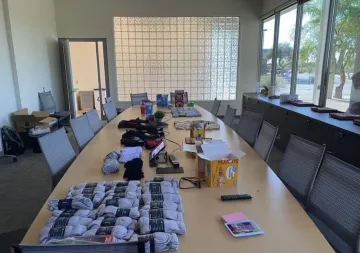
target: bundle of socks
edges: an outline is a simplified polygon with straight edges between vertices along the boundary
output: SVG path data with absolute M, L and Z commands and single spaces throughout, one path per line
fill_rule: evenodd
M 40 230 L 39 237 L 40 243 L 43 244 L 44 243 L 46 238 L 51 237 L 64 237 L 77 236 L 81 236 L 87 231 L 87 227 L 83 225 L 73 225 L 75 226 L 71 226 L 51 227 L 53 228 L 45 226 L 41 231 Z
M 145 205 L 150 205 L 150 202 L 155 201 L 170 201 L 179 204 L 183 203 L 182 202 L 181 196 L 177 194 L 168 194 L 164 193 L 166 194 L 143 194 L 141 197 L 144 204 Z
M 118 172 L 120 168 L 120 163 L 119 165 L 118 159 L 120 158 L 120 154 L 118 152 L 114 151 L 110 153 L 105 157 L 101 170 L 103 173 L 105 175 Z
M 74 190 L 72 189 L 78 190 L 76 189 L 92 188 L 96 188 L 98 186 L 108 186 L 106 181 L 99 181 L 101 182 L 93 183 L 83 183 L 75 185 L 72 185 L 69 190 Z
M 68 197 L 68 199 L 72 199 L 74 201 L 78 201 L 76 200 L 86 198 L 89 199 L 93 204 L 93 208 L 95 208 L 99 206 L 105 197 L 106 196 L 105 192 L 97 192 L 99 193 L 91 194 L 82 194 L 71 197 Z
M 145 194 L 160 194 L 165 193 L 174 194 L 178 194 L 178 190 L 171 185 L 170 186 L 164 185 L 159 184 L 161 183 L 148 183 L 148 186 L 143 186 L 142 189 L 142 193 Z
M 115 225 L 117 226 L 101 227 L 100 227 L 88 230 L 82 234 L 84 235 L 82 236 L 91 237 L 89 236 L 104 235 L 112 235 L 114 238 L 119 239 L 123 239 L 127 236 L 128 232 L 127 228 L 121 225 Z M 131 236 L 130 234 L 129 238 L 129 240 Z
M 148 178 L 145 182 L 145 183 L 156 182 L 170 182 L 174 187 L 178 188 L 179 183 L 177 179 L 169 177 L 151 177 L 153 178 Z
M 76 196 L 82 194 L 91 194 L 104 193 L 110 189 L 110 187 L 106 187 L 102 185 L 98 185 L 98 186 L 91 188 L 76 188 L 78 189 L 71 188 L 68 193 L 67 196 L 70 197 Z
M 186 230 L 185 225 L 183 221 L 177 221 L 164 219 L 160 219 L 152 220 L 148 218 L 144 217 L 140 217 L 137 224 L 140 231 L 140 234 L 147 234 L 157 232 L 164 232 L 169 233 L 184 234 Z
M 129 181 L 113 181 L 105 182 L 105 186 L 113 188 L 111 187 L 131 186 L 138 186 L 140 185 L 140 181 L 138 180 L 133 180 Z
M 182 205 L 183 204 L 178 204 L 171 201 L 153 201 L 148 204 L 150 205 L 145 205 L 140 209 L 143 210 L 160 209 L 164 209 L 173 211 L 182 212 L 184 211 Z
M 99 210 L 98 213 L 99 216 L 112 217 L 129 217 L 133 219 L 137 219 L 140 217 L 140 213 L 139 212 L 138 207 L 134 207 L 129 209 L 125 209 L 112 206 L 107 206 L 104 208 Z
M 152 243 L 154 252 L 156 252 L 177 251 L 179 247 L 179 243 L 177 235 L 175 233 L 171 233 L 155 232 L 155 233 L 147 235 L 139 235 L 135 234 L 131 237 L 129 241 L 131 242 L 146 241 L 150 240 Z
M 145 210 L 147 209 L 142 209 L 138 212 L 140 212 L 140 216 L 143 217 L 153 220 L 154 219 L 165 219 L 177 221 L 182 221 L 183 223 L 183 214 L 184 213 L 166 209 L 153 209 Z
M 93 204 L 92 200 L 86 197 L 77 197 L 79 198 L 71 199 L 49 200 L 48 203 L 48 210 L 52 211 L 66 209 L 74 209 L 79 210 L 77 209 L 93 210 L 94 205 Z
M 95 219 L 97 214 L 97 211 L 95 210 L 89 210 L 81 209 L 79 210 L 72 209 L 68 210 L 56 210 L 52 212 L 52 217 L 69 217 L 76 216 L 88 218 Z
M 93 220 L 94 219 L 83 217 L 78 216 L 66 217 L 57 217 L 53 216 L 49 218 L 48 223 L 46 226 L 51 228 L 53 227 L 66 226 L 70 226 L 81 225 L 88 226 Z
M 123 226 L 127 228 L 132 224 L 133 219 L 132 219 L 129 217 L 117 217 L 119 218 L 113 217 L 115 218 L 98 217 L 97 219 L 93 221 L 88 224 L 88 229 L 95 229 L 101 227 L 114 226 L 119 225 Z

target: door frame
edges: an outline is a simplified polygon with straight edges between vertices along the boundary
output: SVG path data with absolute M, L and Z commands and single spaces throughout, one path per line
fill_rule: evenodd
M 98 64 L 98 50 L 100 50 L 98 47 L 98 43 L 96 42 L 102 42 L 103 46 L 104 68 L 105 81 L 105 85 L 106 93 L 108 97 L 111 97 L 109 79 L 108 58 L 107 39 L 105 38 L 82 38 L 60 37 L 62 38 L 58 38 L 58 41 L 68 40 L 69 44 L 71 42 L 92 42 L 96 43 L 97 62 Z M 102 86 L 97 88 L 101 89 L 99 90 L 101 114 L 104 120 L 103 104 L 101 103 L 102 99 L 102 94 L 101 90 L 103 88 L 103 84 L 99 83 L 98 84 Z M 98 78 L 100 75 L 100 67 L 97 63 L 98 74 Z M 71 59 L 70 50 L 69 52 L 69 58 L 71 64 Z M 68 89 L 68 87 L 65 88 Z M 71 68 L 70 71 L 72 70 Z M 98 80 L 100 79 L 99 77 Z

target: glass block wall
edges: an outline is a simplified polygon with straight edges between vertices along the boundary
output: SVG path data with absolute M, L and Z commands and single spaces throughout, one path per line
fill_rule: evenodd
M 150 99 L 154 100 L 157 93 L 168 94 L 176 90 L 184 90 L 188 92 L 190 100 L 212 100 L 216 98 L 223 100 L 236 100 L 236 92 L 238 61 L 239 17 L 114 17 L 114 30 L 117 76 L 118 95 L 119 101 L 130 101 L 130 93 L 138 93 L 147 92 Z

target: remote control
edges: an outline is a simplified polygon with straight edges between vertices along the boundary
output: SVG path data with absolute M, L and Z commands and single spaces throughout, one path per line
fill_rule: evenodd
M 179 163 L 174 155 L 169 155 L 169 159 L 173 166 L 175 168 L 179 167 Z
M 235 194 L 233 195 L 222 195 L 221 198 L 222 201 L 226 201 L 241 200 L 252 199 L 252 196 L 248 194 Z

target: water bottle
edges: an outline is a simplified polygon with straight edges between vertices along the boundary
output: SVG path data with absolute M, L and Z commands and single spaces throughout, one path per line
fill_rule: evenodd
M 255 91 L 257 96 L 259 96 L 259 95 L 261 91 L 261 84 L 258 82 L 256 82 L 256 90 Z

